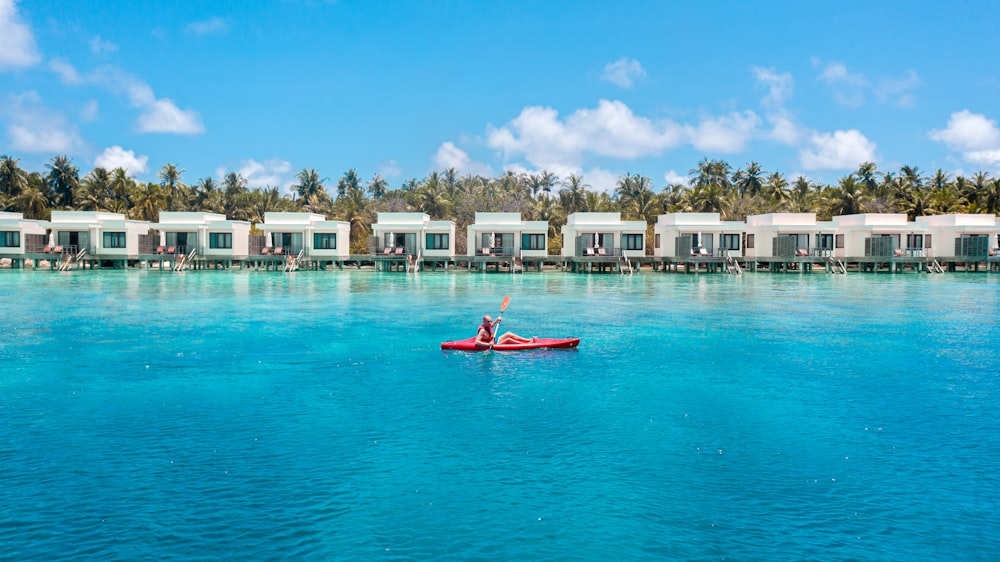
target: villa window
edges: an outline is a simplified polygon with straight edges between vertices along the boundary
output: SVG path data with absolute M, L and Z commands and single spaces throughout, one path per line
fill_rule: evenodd
M 824 250 L 832 250 L 834 243 L 834 234 L 817 234 L 817 249 Z
M 126 236 L 125 232 L 103 232 L 103 248 L 126 248 Z
M 20 231 L 0 231 L 0 247 L 13 248 L 20 247 Z
M 209 248 L 214 249 L 232 249 L 232 233 L 209 233 Z
M 314 249 L 321 250 L 334 250 L 337 248 L 336 243 L 336 233 L 314 233 Z
M 927 234 L 924 238 L 925 248 L 929 248 L 928 249 L 932 247 L 932 236 L 931 234 Z
M 523 233 L 521 237 L 521 244 L 522 250 L 546 250 L 546 238 L 544 234 L 531 234 Z
M 654 237 L 654 246 L 655 250 L 660 248 L 660 239 L 661 235 L 659 234 L 655 234 Z
M 628 250 L 639 251 L 643 250 L 643 234 L 622 234 L 622 245 L 624 250 Z
M 740 250 L 740 234 L 722 234 L 723 238 L 722 242 L 723 246 L 723 249 L 728 250 L 736 251 Z
M 747 234 L 746 237 L 746 242 L 745 247 L 748 249 L 754 249 L 755 245 L 755 235 L 753 234 Z
M 427 233 L 425 240 L 425 248 L 428 250 L 446 250 L 450 248 L 449 241 L 449 233 Z
M 906 249 L 923 249 L 923 235 L 917 234 L 907 234 Z
M 845 246 L 845 234 L 837 234 L 835 237 L 835 248 L 839 249 L 843 249 Z

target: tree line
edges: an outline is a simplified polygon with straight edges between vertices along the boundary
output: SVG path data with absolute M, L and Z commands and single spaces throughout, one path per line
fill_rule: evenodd
M 650 178 L 637 174 L 622 174 L 611 192 L 595 190 L 576 174 L 562 179 L 547 171 L 532 174 L 507 172 L 497 177 L 459 174 L 454 168 L 432 172 L 422 179 L 411 178 L 394 190 L 378 173 L 367 183 L 351 168 L 334 182 L 312 169 L 301 169 L 290 192 L 283 194 L 276 185 L 251 190 L 245 177 L 232 171 L 218 181 L 209 176 L 190 184 L 184 182 L 185 170 L 168 162 L 156 173 L 156 181 L 138 181 L 123 168 L 108 170 L 98 166 L 83 175 L 69 157 L 57 154 L 41 172 L 20 169 L 18 158 L 0 156 L 0 210 L 22 212 L 25 218 L 48 220 L 52 210 L 109 211 L 134 219 L 157 222 L 160 211 L 200 211 L 224 214 L 230 219 L 261 223 L 266 212 L 310 212 L 351 224 L 351 253 L 366 253 L 372 224 L 379 212 L 424 212 L 434 220 L 453 220 L 459 233 L 475 222 L 475 212 L 519 212 L 524 220 L 548 221 L 551 253 L 561 251 L 559 232 L 569 215 L 576 212 L 620 212 L 624 220 L 646 220 L 650 230 L 660 214 L 677 212 L 718 212 L 724 220 L 744 220 L 747 216 L 772 212 L 815 212 L 819 220 L 856 213 L 904 213 L 911 217 L 956 213 L 1000 214 L 1000 180 L 983 171 L 970 176 L 953 176 L 940 168 L 929 176 L 914 166 L 903 166 L 897 171 L 880 171 L 873 162 L 865 162 L 832 185 L 814 182 L 800 176 L 791 181 L 780 172 L 767 172 L 755 161 L 735 170 L 727 161 L 705 158 L 689 171 L 689 184 L 671 183 L 657 189 Z M 457 237 L 456 252 L 466 252 L 464 237 Z

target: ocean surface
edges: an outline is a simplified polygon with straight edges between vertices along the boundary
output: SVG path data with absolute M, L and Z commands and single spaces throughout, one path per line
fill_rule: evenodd
M 413 274 L 346 271 L 285 274 L 260 272 L 0 271 L 0 560 L 1000 560 L 1000 277 L 996 274 L 807 274 L 691 275 L 644 272 L 630 277 L 542 272 L 516 276 L 459 271 Z M 505 353 L 442 352 L 439 342 L 472 336 L 483 313 L 497 314 L 504 294 L 512 297 L 500 328 L 525 335 L 582 337 L 579 349 Z

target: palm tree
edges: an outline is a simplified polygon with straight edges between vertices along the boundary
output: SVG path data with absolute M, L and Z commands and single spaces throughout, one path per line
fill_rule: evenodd
M 858 169 L 855 173 L 858 183 L 862 189 L 864 189 L 867 195 L 871 196 L 888 195 L 878 193 L 879 182 L 876 177 L 877 173 L 877 167 L 875 163 L 867 161 L 860 164 Z
M 173 163 L 166 163 L 160 170 L 157 175 L 161 186 L 165 192 L 168 205 L 168 210 L 172 211 L 179 210 L 178 201 L 182 198 L 183 192 L 187 187 L 181 180 L 182 175 L 187 170 L 179 169 Z
M 368 185 L 368 190 L 373 199 L 380 199 L 385 195 L 388 189 L 388 183 L 381 175 L 376 173 L 371 181 Z M 450 178 L 449 183 L 451 186 L 455 186 L 454 179 L 447 175 L 445 176 Z M 449 172 L 454 172 L 454 169 L 449 169 Z
M 49 200 L 38 186 L 29 184 L 29 186 L 23 189 L 16 199 L 14 204 L 16 209 L 22 213 L 25 218 L 30 219 L 37 219 L 44 220 L 49 218 Z
M 133 217 L 137 220 L 143 220 L 151 222 L 158 222 L 160 210 L 164 203 L 164 199 L 162 193 L 160 185 L 152 182 L 142 182 L 136 184 L 131 196 Z
M 414 206 L 434 219 L 442 219 L 446 217 L 453 206 L 448 197 L 447 190 L 441 183 L 428 181 L 423 184 L 415 193 Z
M 74 192 L 78 189 L 79 181 L 79 170 L 66 155 L 59 155 L 52 158 L 50 163 L 46 165 L 49 172 L 46 178 L 48 185 L 55 197 L 54 203 L 65 208 L 73 207 Z
M 697 166 L 689 172 L 692 178 L 692 186 L 706 186 L 712 184 L 720 185 L 724 192 L 728 192 L 732 186 L 730 179 L 731 166 L 727 162 L 720 160 L 711 160 L 705 157 Z
M 222 183 L 223 203 L 226 216 L 230 218 L 234 218 L 239 210 L 241 215 L 246 202 L 240 200 L 240 196 L 244 194 L 248 191 L 246 180 L 243 176 L 234 172 L 229 172 L 224 178 Z
M 320 178 L 318 172 L 314 169 L 304 169 L 295 175 L 299 183 L 292 185 L 292 188 L 305 205 L 309 200 L 323 201 L 329 198 L 323 183 L 329 178 Z
M 994 178 L 989 184 L 981 199 L 985 212 L 996 215 L 1000 214 L 1000 178 Z
M 369 201 L 361 189 L 346 188 L 344 195 L 339 197 L 335 203 L 334 212 L 335 219 L 347 222 L 350 226 L 351 237 L 350 244 L 352 253 L 359 254 L 368 253 L 368 244 L 371 224 L 373 218 Z
M 738 190 L 739 195 L 743 197 L 750 196 L 754 196 L 760 193 L 764 186 L 764 182 L 763 178 L 766 174 L 757 162 L 752 161 L 746 165 L 745 171 L 739 170 L 733 174 L 733 178 L 732 182 Z
M 361 181 L 357 171 L 351 168 L 338 180 L 337 187 L 337 192 L 338 198 L 345 195 L 352 189 L 361 190 Z
M 127 204 L 130 193 L 134 192 L 135 182 L 128 174 L 127 170 L 123 167 L 119 167 L 112 172 L 111 179 L 111 196 L 110 200 L 118 204 Z M 121 205 L 114 205 L 115 208 L 119 208 Z
M 618 179 L 616 186 L 615 193 L 623 212 L 630 218 L 641 218 L 648 221 L 648 214 L 651 210 L 653 198 L 652 181 L 647 177 L 636 174 L 631 175 L 627 174 Z
M 76 208 L 83 210 L 94 211 L 101 210 L 106 208 L 106 202 L 111 198 L 111 176 L 105 168 L 101 167 L 96 167 L 82 180 L 76 202 Z
M 3 156 L 0 160 L 0 193 L 11 198 L 17 197 L 27 186 L 28 182 L 27 175 L 19 166 L 19 159 L 15 159 L 9 156 Z
M 833 198 L 830 211 L 831 216 L 848 215 L 863 213 L 867 197 L 856 181 L 853 175 L 849 175 L 841 178 L 838 183 L 838 187 L 834 189 Z
M 195 209 L 206 210 L 206 201 L 212 196 L 213 192 L 216 192 L 220 189 L 214 179 L 210 177 L 207 177 L 200 180 L 195 184 L 192 203 Z
M 560 193 L 560 200 L 563 208 L 567 215 L 584 210 L 585 208 L 585 197 L 587 190 L 590 186 L 584 183 L 582 176 L 576 175 L 570 175 L 562 184 L 564 189 Z

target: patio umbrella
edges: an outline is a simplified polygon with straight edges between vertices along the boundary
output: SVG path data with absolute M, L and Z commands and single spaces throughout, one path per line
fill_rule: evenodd
M 159 233 L 159 245 L 162 246 L 166 246 L 166 232 L 161 230 Z
M 495 248 L 496 237 L 496 233 L 491 233 L 490 236 L 490 247 L 491 249 Z
M 595 232 L 593 235 L 593 246 L 595 249 L 599 247 L 599 237 L 598 233 Z
M 49 244 L 48 242 L 49 247 L 54 247 L 55 245 L 55 235 L 54 231 L 51 231 L 49 237 Z

